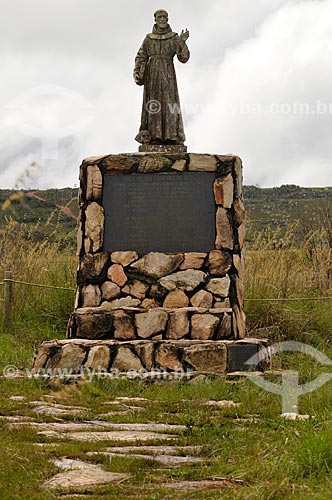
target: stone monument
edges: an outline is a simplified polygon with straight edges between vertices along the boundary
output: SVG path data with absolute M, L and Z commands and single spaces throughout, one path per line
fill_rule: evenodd
M 173 61 L 175 54 L 182 63 L 190 59 L 186 42 L 190 34 L 187 30 L 179 36 L 170 29 L 166 11 L 156 11 L 154 31 L 145 38 L 136 58 L 134 74 L 135 83 L 144 86 L 141 127 L 137 139 L 141 144 L 139 153 L 109 155 L 84 159 L 80 169 L 78 248 L 79 261 L 75 307 L 67 327 L 67 340 L 45 342 L 36 353 L 34 364 L 35 370 L 68 369 L 76 373 L 84 367 L 90 369 L 149 372 L 154 370 L 224 372 L 251 368 L 244 363 L 248 358 L 266 349 L 266 341 L 245 338 L 244 291 L 243 287 L 245 219 L 242 185 L 242 162 L 236 155 L 188 154 L 184 145 L 185 137 Z M 151 112 L 151 102 L 156 104 Z

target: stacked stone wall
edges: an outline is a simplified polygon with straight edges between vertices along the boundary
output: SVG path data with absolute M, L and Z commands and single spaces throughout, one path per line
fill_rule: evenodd
M 80 191 L 79 195 L 80 213 L 78 236 L 78 247 L 79 263 L 75 309 L 68 324 L 67 338 L 98 339 L 112 339 L 122 342 L 137 340 L 206 340 L 240 339 L 245 336 L 245 316 L 243 310 L 243 251 L 245 232 L 245 213 L 242 189 L 242 161 L 235 155 L 218 155 L 142 153 L 95 157 L 84 160 L 80 170 Z M 215 172 L 213 188 L 215 204 L 215 246 L 208 252 L 195 252 L 171 254 L 152 252 L 142 255 L 132 248 L 114 252 L 103 251 L 104 231 L 103 183 L 106 175 L 141 173 L 153 173 L 157 175 L 166 172 Z

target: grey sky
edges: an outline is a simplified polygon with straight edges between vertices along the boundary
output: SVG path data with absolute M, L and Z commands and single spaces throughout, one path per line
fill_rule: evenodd
M 78 167 L 83 157 L 111 153 L 136 151 L 138 146 L 134 139 L 139 127 L 142 95 L 142 89 L 134 84 L 132 77 L 133 61 L 142 40 L 153 24 L 153 12 L 158 8 L 167 8 L 173 31 L 190 30 L 189 44 L 192 56 L 186 65 L 176 64 L 189 152 L 220 153 L 237 153 L 244 159 L 245 183 L 269 186 L 291 183 L 302 185 L 332 185 L 332 146 L 331 133 L 332 109 L 332 0 L 187 0 L 141 1 L 80 0 L 0 0 L 2 14 L 0 20 L 0 48 L 2 68 L 0 88 L 0 187 L 59 187 L 77 184 Z

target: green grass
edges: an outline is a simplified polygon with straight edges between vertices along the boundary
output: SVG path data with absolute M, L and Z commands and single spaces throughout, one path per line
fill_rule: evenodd
M 149 459 L 135 460 L 131 458 L 116 457 L 111 461 L 100 454 L 88 460 L 103 464 L 106 469 L 113 472 L 128 472 L 132 477 L 120 485 L 98 486 L 87 498 L 94 500 L 105 498 L 163 499 L 167 498 L 224 499 L 253 499 L 262 500 L 267 498 L 330 499 L 332 458 L 332 446 L 330 438 L 332 430 L 331 413 L 332 409 L 331 384 L 326 385 L 313 394 L 300 398 L 301 413 L 309 413 L 314 417 L 307 421 L 288 422 L 280 418 L 280 398 L 264 392 L 247 380 L 231 382 L 220 379 L 210 379 L 203 383 L 160 383 L 150 384 L 124 380 L 102 381 L 65 385 L 58 382 L 31 381 L 1 381 L 1 414 L 12 415 L 33 415 L 31 407 L 25 403 L 9 400 L 9 395 L 24 395 L 29 399 L 38 399 L 44 394 L 52 394 L 59 403 L 89 407 L 89 418 L 97 418 L 105 402 L 113 400 L 119 396 L 141 396 L 149 399 L 145 411 L 135 412 L 127 416 L 109 417 L 112 422 L 152 422 L 184 424 L 186 428 L 181 434 L 176 446 L 203 445 L 200 455 L 205 459 L 205 463 L 171 468 L 157 465 Z M 86 459 L 85 453 L 98 450 L 116 443 L 109 441 L 94 443 L 62 441 L 60 446 L 52 447 L 51 443 L 60 441 L 37 435 L 36 431 L 26 428 L 11 429 L 0 419 L 2 451 L 0 462 L 0 498 L 6 500 L 19 499 L 40 500 L 45 498 L 45 492 L 41 489 L 42 483 L 59 470 L 50 461 L 53 456 Z M 186 491 L 164 489 L 161 484 L 172 481 L 208 479 L 220 477 L 245 481 L 239 488 L 235 483 L 221 490 Z M 241 403 L 241 407 L 212 410 L 203 404 L 210 399 L 231 399 Z M 35 442 L 50 443 L 48 447 L 40 449 L 34 446 Z M 38 421 L 53 421 L 51 417 L 38 416 Z M 60 498 L 50 492 L 46 498 Z

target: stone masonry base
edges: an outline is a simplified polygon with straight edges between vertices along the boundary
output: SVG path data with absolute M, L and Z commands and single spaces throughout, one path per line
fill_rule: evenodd
M 45 341 L 38 349 L 35 355 L 33 367 L 36 372 L 64 374 L 71 374 L 80 373 L 82 369 L 109 372 L 117 372 L 121 373 L 131 371 L 144 373 L 156 370 L 174 372 L 186 372 L 201 371 L 215 373 L 222 373 L 252 370 L 262 370 L 269 366 L 270 358 L 267 340 L 248 338 L 235 341 L 167 340 L 156 341 L 146 340 L 121 341 L 113 340 L 96 340 L 78 339 Z M 249 365 L 245 364 L 247 360 L 256 354 L 256 360 Z

